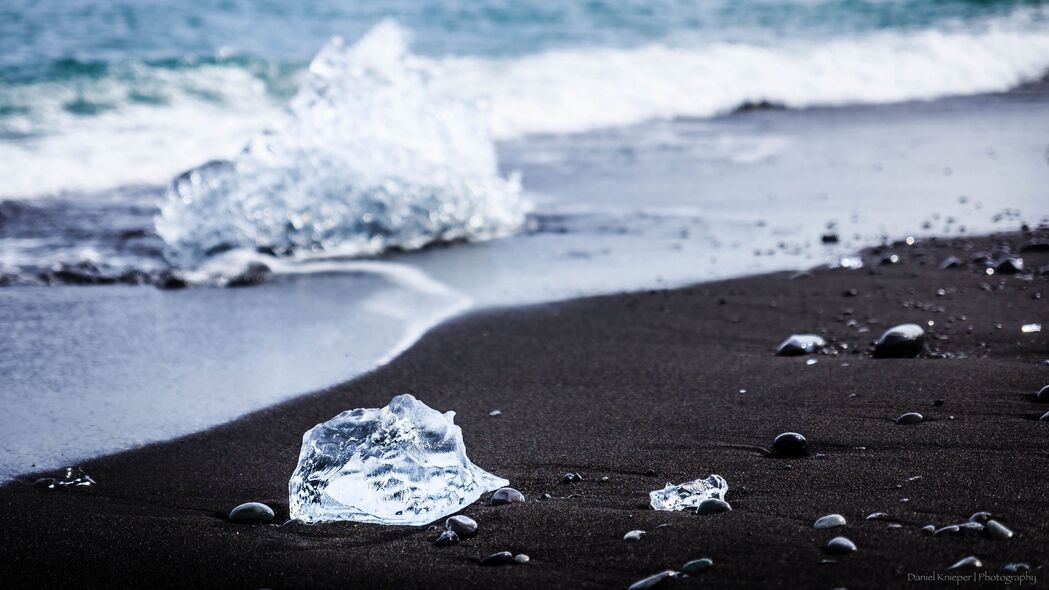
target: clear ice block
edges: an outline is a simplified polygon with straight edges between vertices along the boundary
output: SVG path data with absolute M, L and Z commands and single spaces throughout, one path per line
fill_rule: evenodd
M 439 413 L 407 393 L 393 398 L 387 407 L 359 409 L 344 412 L 304 433 L 298 466 L 289 482 L 290 517 L 307 522 L 348 521 L 402 525 L 424 525 L 456 512 L 477 500 L 483 493 L 509 485 L 507 480 L 490 474 L 472 463 L 467 457 L 461 429 L 453 423 L 454 412 Z
M 713 474 L 705 479 L 698 479 L 678 485 L 668 483 L 665 488 L 650 492 L 650 503 L 654 510 L 677 511 L 689 508 L 696 509 L 703 501 L 711 498 L 725 500 L 725 496 L 728 490 L 728 485 L 725 479 L 718 475 Z

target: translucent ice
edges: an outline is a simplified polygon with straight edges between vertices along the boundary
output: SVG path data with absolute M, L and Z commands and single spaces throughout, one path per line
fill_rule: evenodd
M 174 179 L 155 226 L 166 245 L 165 256 L 177 266 L 196 267 L 213 254 L 236 249 L 291 255 L 372 255 L 391 248 L 414 249 L 435 242 L 498 237 L 521 227 L 527 206 L 521 199 L 518 180 L 500 176 L 495 145 L 488 128 L 481 101 L 465 99 L 430 61 L 409 53 L 405 33 L 394 22 L 385 21 L 350 48 L 336 37 L 321 50 L 283 117 L 253 139 L 233 160 L 209 162 Z
M 697 508 L 702 501 L 713 498 L 725 501 L 725 495 L 728 490 L 728 485 L 723 477 L 713 474 L 706 478 L 684 483 L 677 485 L 669 484 L 663 489 L 650 492 L 650 503 L 655 510 L 676 511 L 688 508 Z
M 454 412 L 439 413 L 407 393 L 393 398 L 387 407 L 359 409 L 344 412 L 305 432 L 297 467 L 289 483 L 290 517 L 307 522 L 348 521 L 403 525 L 423 525 L 456 512 L 478 499 L 483 493 L 508 485 L 508 481 L 490 474 L 473 464 L 467 457 L 461 429 L 453 423 Z

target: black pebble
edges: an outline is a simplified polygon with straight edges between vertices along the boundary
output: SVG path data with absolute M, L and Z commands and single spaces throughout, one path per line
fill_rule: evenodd
M 803 435 L 793 432 L 785 432 L 777 436 L 774 440 L 772 450 L 775 455 L 781 457 L 794 458 L 807 456 L 809 452 L 807 440 Z
M 489 555 L 481 560 L 480 565 L 485 566 L 498 566 L 507 564 L 513 562 L 513 555 L 508 551 L 502 551 Z
M 924 330 L 916 324 L 901 324 L 885 331 L 876 343 L 873 354 L 874 358 L 914 358 L 923 350 L 925 338 Z
M 437 546 L 445 546 L 459 543 L 460 539 L 458 535 L 453 530 L 444 530 L 441 534 L 434 542 L 433 544 Z

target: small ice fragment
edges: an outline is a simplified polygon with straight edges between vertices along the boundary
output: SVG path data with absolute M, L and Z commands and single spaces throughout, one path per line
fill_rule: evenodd
M 493 410 L 488 414 L 493 417 L 498 416 L 502 414 L 502 411 L 497 409 L 495 410 Z
M 291 518 L 310 523 L 347 520 L 382 524 L 423 525 L 454 513 L 477 500 L 483 493 L 505 486 L 510 483 L 477 467 L 467 457 L 461 429 L 453 423 L 454 412 L 440 413 L 408 394 L 395 396 L 385 408 L 365 408 L 344 412 L 306 432 L 297 466 L 289 482 L 289 509 Z
M 50 489 L 58 489 L 72 487 L 87 487 L 96 485 L 96 482 L 79 467 L 67 467 L 63 477 L 59 478 L 43 478 L 34 482 L 38 487 L 42 487 Z
M 633 530 L 626 533 L 623 538 L 624 541 L 640 541 L 642 537 L 646 532 L 642 530 Z
M 1024 324 L 1021 328 L 1022 333 L 1033 333 L 1040 332 L 1042 328 L 1041 324 L 1037 323 L 1030 323 L 1028 324 Z
M 805 333 L 807 334 L 793 334 L 781 343 L 777 349 L 776 356 L 799 356 L 814 353 L 826 345 L 825 340 L 819 335 Z
M 809 359 L 806 361 L 806 365 L 810 365 L 808 366 L 814 365 L 818 363 L 818 360 L 816 359 Z
M 675 485 L 668 483 L 665 488 L 650 492 L 650 503 L 654 510 L 676 511 L 689 508 L 697 509 L 703 501 L 711 498 L 724 500 L 729 486 L 723 477 L 713 474 L 706 478 Z

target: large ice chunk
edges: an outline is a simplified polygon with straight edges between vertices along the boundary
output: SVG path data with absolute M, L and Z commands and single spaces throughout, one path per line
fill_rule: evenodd
M 703 501 L 711 498 L 715 499 L 724 500 L 728 489 L 727 481 L 719 475 L 713 474 L 705 479 L 698 479 L 678 485 L 668 483 L 665 488 L 650 492 L 650 504 L 656 510 L 676 511 L 688 508 L 698 508 Z
M 289 482 L 290 517 L 307 522 L 348 521 L 403 525 L 424 525 L 458 511 L 477 500 L 483 493 L 509 485 L 508 481 L 493 475 L 474 465 L 467 457 L 461 429 L 453 423 L 454 412 L 439 413 L 407 393 L 393 398 L 387 407 L 358 409 L 344 412 L 304 433 L 298 466 Z

